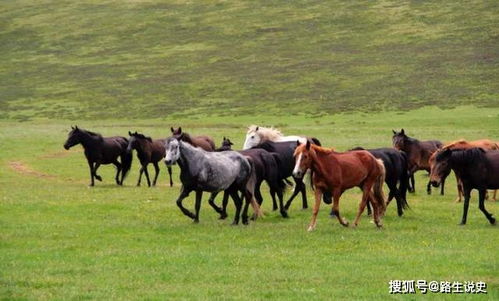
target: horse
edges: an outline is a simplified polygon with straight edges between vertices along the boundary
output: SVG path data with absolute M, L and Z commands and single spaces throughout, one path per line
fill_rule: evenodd
M 97 174 L 97 170 L 101 164 L 114 164 L 117 169 L 115 180 L 118 185 L 123 185 L 123 181 L 131 167 L 132 159 L 131 154 L 126 151 L 128 144 L 127 138 L 119 136 L 111 137 L 104 137 L 100 134 L 82 129 L 77 126 L 72 126 L 67 139 L 63 146 L 67 150 L 76 145 L 81 143 L 84 149 L 84 153 L 88 163 L 90 171 L 90 177 L 91 181 L 89 186 L 94 186 L 94 178 L 102 182 L 102 178 Z M 121 172 L 121 181 L 119 177 Z M 118 157 L 120 157 L 120 161 L 118 161 Z
M 146 177 L 148 185 L 150 188 L 151 184 L 147 168 L 148 163 L 152 163 L 155 169 L 155 176 L 152 185 L 155 186 L 156 184 L 160 169 L 158 163 L 163 159 L 165 152 L 165 139 L 153 139 L 137 132 L 133 133 L 129 131 L 130 138 L 128 143 L 127 150 L 129 152 L 131 152 L 135 149 L 137 152 L 137 157 L 141 163 L 141 167 L 137 184 L 140 187 L 142 175 L 144 172 Z
M 444 178 L 452 169 L 462 182 L 464 194 L 463 213 L 462 219 L 460 224 L 465 226 L 467 219 L 467 215 L 470 197 L 472 188 L 479 190 L 479 208 L 492 225 L 496 224 L 496 219 L 485 208 L 484 202 L 487 189 L 499 189 L 499 151 L 495 150 L 486 151 L 480 148 L 460 149 L 452 149 L 448 148 L 439 150 L 435 158 L 435 163 L 432 167 L 430 176 L 430 180 L 433 186 L 438 187 Z
M 414 173 L 419 170 L 426 170 L 429 174 L 431 167 L 430 169 L 429 159 L 433 153 L 443 146 L 442 142 L 436 140 L 422 141 L 409 137 L 405 133 L 404 128 L 399 133 L 393 130 L 393 138 L 392 136 L 393 147 L 398 150 L 404 151 L 407 155 L 408 159 L 408 167 L 410 179 L 409 192 L 415 192 L 415 186 Z M 427 193 L 431 195 L 431 186 L 428 180 L 427 189 Z M 444 187 L 445 181 L 442 183 L 440 195 L 444 195 Z
M 165 144 L 165 156 L 164 160 L 167 165 L 178 163 L 181 171 L 180 176 L 182 187 L 178 198 L 175 203 L 185 215 L 193 219 L 195 223 L 199 223 L 199 213 L 203 191 L 211 193 L 209 203 L 219 214 L 221 211 L 214 203 L 215 196 L 221 191 L 226 191 L 232 198 L 236 208 L 236 212 L 233 225 L 237 225 L 239 221 L 242 204 L 242 200 L 237 193 L 240 192 L 244 194 L 246 201 L 242 216 L 242 220 L 243 224 L 248 224 L 248 207 L 251 202 L 257 216 L 261 216 L 260 207 L 253 197 L 255 181 L 254 170 L 250 161 L 242 155 L 234 151 L 216 152 L 208 152 L 176 138 L 172 137 L 166 139 Z M 195 214 L 183 207 L 182 202 L 192 191 L 196 191 Z
M 273 202 L 274 210 L 276 210 L 276 194 L 279 200 L 279 207 L 281 216 L 287 219 L 288 215 L 287 212 L 284 208 L 283 201 L 283 193 L 286 185 L 279 172 L 279 154 L 268 152 L 264 149 L 254 148 L 253 149 L 237 151 L 241 154 L 252 159 L 256 176 L 256 181 L 254 191 L 256 200 L 261 207 L 263 200 L 260 189 L 263 181 L 267 182 Z M 232 150 L 232 143 L 228 138 L 224 137 L 221 147 L 215 151 L 223 151 Z M 225 212 L 228 200 L 224 194 L 222 210 Z
M 380 216 L 384 215 L 385 209 L 385 203 L 383 191 L 383 185 L 385 178 L 385 169 L 382 160 L 376 158 L 367 151 L 363 150 L 356 151 L 352 151 L 341 153 L 312 144 L 308 140 L 305 144 L 301 144 L 297 140 L 298 145 L 294 153 L 296 159 L 296 163 L 293 172 L 294 177 L 302 177 L 309 168 L 312 171 L 311 180 L 315 189 L 315 203 L 311 220 L 307 231 L 313 231 L 316 226 L 318 214 L 322 196 L 326 191 L 331 193 L 333 197 L 333 204 L 332 206 L 334 213 L 341 225 L 348 227 L 348 221 L 341 217 L 339 210 L 339 201 L 342 194 L 345 190 L 358 186 L 362 189 L 363 193 L 356 218 L 354 222 L 354 226 L 358 225 L 361 215 L 369 200 L 373 207 L 373 216 L 374 222 L 378 228 L 382 227 Z
M 214 150 L 218 152 L 222 151 L 231 150 L 232 150 L 232 146 L 233 144 L 229 139 L 224 136 L 223 139 L 221 146 L 218 148 Z
M 403 210 L 409 208 L 406 198 L 406 195 L 409 177 L 408 176 L 408 167 L 407 156 L 405 152 L 396 150 L 392 148 L 365 149 L 361 147 L 357 147 L 349 151 L 360 150 L 366 150 L 376 158 L 382 160 L 386 171 L 385 182 L 389 189 L 389 193 L 387 203 L 387 207 L 393 198 L 396 198 L 398 216 L 403 216 Z M 369 215 L 371 211 L 369 202 L 367 206 L 368 210 Z
M 207 136 L 191 136 L 190 134 L 183 132 L 181 126 L 176 129 L 172 127 L 171 128 L 172 137 L 181 140 L 190 144 L 195 147 L 199 147 L 207 151 L 215 151 L 215 146 L 214 142 L 212 138 Z M 170 181 L 170 186 L 173 186 L 172 175 L 172 167 L 167 165 L 167 170 L 169 175 Z
M 280 174 L 281 179 L 285 179 L 291 176 L 293 177 L 295 183 L 294 190 L 291 196 L 283 208 L 287 211 L 289 208 L 294 198 L 301 192 L 302 198 L 302 209 L 307 209 L 308 208 L 306 192 L 306 187 L 301 176 L 300 178 L 293 176 L 292 172 L 295 164 L 295 160 L 293 155 L 295 150 L 297 146 L 297 141 L 281 142 L 276 142 L 266 141 L 252 148 L 256 149 L 260 148 L 272 153 L 276 153 L 276 156 Z M 274 201 L 273 210 L 277 210 L 277 205 Z
M 279 130 L 272 127 L 268 128 L 254 125 L 250 125 L 247 132 L 246 137 L 243 148 L 244 150 L 249 149 L 258 145 L 266 141 L 281 142 L 294 142 L 298 140 L 302 143 L 305 143 L 309 138 L 315 145 L 321 145 L 319 140 L 315 137 L 310 138 L 299 136 L 284 136 Z
M 487 151 L 490 150 L 499 150 L 499 145 L 491 140 L 485 139 L 471 141 L 467 141 L 463 139 L 461 139 L 449 143 L 442 147 L 442 149 L 468 149 L 472 148 L 477 147 L 481 148 Z M 461 202 L 463 191 L 462 183 L 456 174 L 457 188 L 458 192 L 458 196 L 454 202 Z M 429 158 L 430 168 L 435 164 L 435 159 L 437 152 L 436 152 Z M 497 190 L 494 190 L 493 200 L 496 200 L 496 196 Z M 486 199 L 488 198 L 488 194 L 486 194 Z

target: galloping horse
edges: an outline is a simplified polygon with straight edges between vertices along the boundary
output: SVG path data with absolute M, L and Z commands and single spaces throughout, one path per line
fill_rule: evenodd
M 151 139 L 151 137 L 147 137 L 142 134 L 136 132 L 132 134 L 129 130 L 129 135 L 130 137 L 127 149 L 128 152 L 132 152 L 134 148 L 137 152 L 137 156 L 141 164 L 141 167 L 137 184 L 140 187 L 142 175 L 144 172 L 146 177 L 149 188 L 151 184 L 147 168 L 148 163 L 152 163 L 155 169 L 155 176 L 152 185 L 155 186 L 156 184 L 160 169 L 157 162 L 161 161 L 164 157 L 165 151 L 165 139 Z
M 242 201 L 238 194 L 240 191 L 245 195 L 246 203 L 243 211 L 242 220 L 243 224 L 248 224 L 248 216 L 247 214 L 249 203 L 251 203 L 257 216 L 261 215 L 260 207 L 253 197 L 255 181 L 255 177 L 251 163 L 242 155 L 234 151 L 216 152 L 207 152 L 200 148 L 194 147 L 190 144 L 172 137 L 166 139 L 165 146 L 166 151 L 165 158 L 165 162 L 168 166 L 178 162 L 181 171 L 180 176 L 182 184 L 180 195 L 176 202 L 178 206 L 185 215 L 193 219 L 195 223 L 199 222 L 199 213 L 203 191 L 211 192 L 211 194 L 209 202 L 217 212 L 221 213 L 219 208 L 215 206 L 213 200 L 220 191 L 225 191 L 233 198 L 236 208 L 236 212 L 233 224 L 238 225 L 242 205 Z M 195 214 L 183 207 L 182 200 L 188 196 L 192 191 L 196 191 Z
M 393 131 L 393 135 L 392 139 L 394 148 L 405 152 L 408 157 L 408 165 L 411 184 L 409 187 L 409 192 L 415 192 L 415 186 L 414 173 L 419 170 L 425 170 L 429 173 L 431 168 L 429 163 L 429 159 L 433 153 L 443 146 L 441 142 L 437 140 L 422 141 L 409 137 L 405 133 L 403 128 L 400 132 Z M 430 182 L 427 183 L 427 193 L 431 195 L 431 189 Z M 442 181 L 441 194 L 442 196 L 444 193 L 444 187 L 445 181 Z
M 256 146 L 266 141 L 279 142 L 300 141 L 300 143 L 305 143 L 309 139 L 315 144 L 321 146 L 320 141 L 316 138 L 310 138 L 299 136 L 284 136 L 279 130 L 272 127 L 270 128 L 252 125 L 248 127 L 248 129 L 243 148 L 245 150 Z
M 499 145 L 491 140 L 485 139 L 478 140 L 472 141 L 468 141 L 461 139 L 456 141 L 449 143 L 442 147 L 442 149 L 452 149 L 450 150 L 459 149 L 468 149 L 472 148 L 477 147 L 481 148 L 487 151 L 490 150 L 499 150 Z M 455 202 L 461 202 L 463 191 L 462 183 L 457 175 L 456 176 L 457 184 L 458 196 Z M 435 159 L 437 152 L 436 152 L 429 158 L 430 166 L 431 168 L 435 163 Z M 497 190 L 494 190 L 493 200 L 496 200 L 496 196 Z M 486 194 L 486 199 L 488 198 L 488 194 Z
M 385 182 L 389 188 L 389 193 L 387 203 L 387 207 L 394 197 L 395 197 L 397 204 L 397 208 L 398 216 L 403 216 L 403 209 L 409 208 L 406 198 L 406 195 L 408 183 L 408 170 L 407 155 L 402 151 L 396 150 L 392 148 L 380 148 L 376 149 L 365 149 L 369 152 L 376 158 L 382 160 L 386 171 Z M 365 150 L 361 147 L 357 147 L 351 150 Z M 369 203 L 367 206 L 369 215 L 371 211 Z
M 435 158 L 435 164 L 432 166 L 430 178 L 432 185 L 436 187 L 441 183 L 443 179 L 452 169 L 462 182 L 464 194 L 463 214 L 461 222 L 461 226 L 466 224 L 470 197 L 472 188 L 479 190 L 479 208 L 483 213 L 491 224 L 496 224 L 496 219 L 485 208 L 484 202 L 487 189 L 499 189 L 499 151 L 493 150 L 486 152 L 480 148 L 473 148 L 464 150 L 460 149 L 453 150 L 448 148 L 439 150 Z
M 81 143 L 84 149 L 84 153 L 89 166 L 91 179 L 90 186 L 94 186 L 94 178 L 102 182 L 102 178 L 97 174 L 97 170 L 101 164 L 114 164 L 117 169 L 115 180 L 118 185 L 123 185 L 123 181 L 131 167 L 132 157 L 126 150 L 128 145 L 128 140 L 124 137 L 119 136 L 111 137 L 104 137 L 99 134 L 72 126 L 72 130 L 69 132 L 67 141 L 63 144 L 66 150 L 76 145 Z M 116 159 L 120 157 L 121 163 Z M 121 171 L 121 181 L 119 177 Z
M 207 151 L 215 151 L 215 146 L 214 142 L 212 138 L 207 136 L 192 136 L 185 132 L 183 132 L 181 126 L 175 129 L 171 126 L 172 137 L 177 138 L 175 139 L 181 140 L 190 144 L 195 147 L 199 147 Z M 172 167 L 167 164 L 167 168 L 170 180 L 170 186 L 173 186 L 172 175 Z
M 368 201 L 372 204 L 374 221 L 377 227 L 383 227 L 380 218 L 385 212 L 385 204 L 383 192 L 383 186 L 385 175 L 385 169 L 382 160 L 377 159 L 368 152 L 363 150 L 340 153 L 314 145 L 307 141 L 306 144 L 299 144 L 295 151 L 294 155 L 296 159 L 296 163 L 292 174 L 297 177 L 302 177 L 308 169 L 311 169 L 312 175 L 312 182 L 315 189 L 315 203 L 311 221 L 307 231 L 313 231 L 316 227 L 317 217 L 322 197 L 324 192 L 330 192 L 333 196 L 333 211 L 339 222 L 344 226 L 348 226 L 348 222 L 340 216 L 339 207 L 339 201 L 342 194 L 345 190 L 358 186 L 363 190 L 363 195 L 354 224 L 356 227 L 366 206 Z

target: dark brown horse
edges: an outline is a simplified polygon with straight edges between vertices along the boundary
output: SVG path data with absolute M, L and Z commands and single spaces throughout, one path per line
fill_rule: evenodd
M 470 197 L 472 188 L 479 190 L 479 208 L 483 213 L 491 224 L 496 224 L 496 219 L 485 208 L 484 202 L 487 189 L 499 189 L 499 151 L 493 150 L 486 152 L 482 148 L 460 149 L 453 150 L 448 148 L 439 151 L 435 158 L 435 163 L 432 167 L 430 178 L 433 186 L 438 187 L 444 178 L 452 169 L 462 182 L 464 194 L 463 214 L 461 222 L 461 226 L 466 224 Z
M 410 179 L 409 192 L 415 192 L 415 186 L 414 173 L 419 170 L 425 170 L 429 173 L 431 169 L 429 161 L 430 158 L 433 153 L 444 145 L 438 140 L 420 141 L 414 138 L 408 137 L 405 133 L 404 128 L 399 132 L 393 131 L 393 135 L 392 140 L 394 148 L 406 152 L 408 159 L 408 167 Z M 431 195 L 431 186 L 428 180 L 427 189 L 427 193 Z M 444 188 L 445 180 L 441 187 L 441 195 L 444 195 Z
M 144 173 L 146 177 L 149 188 L 151 184 L 147 168 L 148 163 L 152 163 L 155 169 L 155 176 L 152 185 L 155 186 L 156 184 L 160 169 L 158 163 L 160 161 L 164 158 L 165 154 L 165 143 L 166 139 L 151 139 L 151 137 L 147 137 L 142 134 L 136 132 L 132 134 L 129 130 L 129 137 L 130 135 L 127 151 L 131 152 L 135 149 L 137 152 L 137 156 L 141 164 L 141 167 L 137 184 L 138 187 L 141 183 L 142 174 Z
M 194 146 L 195 147 L 199 147 L 206 151 L 214 151 L 216 147 L 215 146 L 214 141 L 211 137 L 202 135 L 200 136 L 192 136 L 189 134 L 185 132 L 183 132 L 181 127 L 175 129 L 171 126 L 172 137 L 176 138 L 177 139 L 188 143 Z
M 491 150 L 499 150 L 499 145 L 491 140 L 485 139 L 471 141 L 467 141 L 462 139 L 455 141 L 451 142 L 442 147 L 443 150 L 448 149 L 454 150 L 455 149 L 468 149 L 476 147 L 482 148 L 486 151 Z M 458 196 L 455 202 L 461 202 L 463 191 L 462 183 L 457 175 L 456 176 L 457 184 Z M 438 152 L 432 154 L 429 160 L 431 169 L 435 164 L 436 156 Z M 497 190 L 494 190 L 493 200 L 496 200 L 496 196 Z M 488 194 L 486 194 L 486 199 L 488 198 Z
M 367 151 L 362 150 L 340 153 L 312 144 L 308 140 L 307 143 L 299 145 L 296 149 L 294 154 L 296 159 L 295 167 L 292 174 L 297 177 L 303 177 L 307 170 L 311 169 L 311 179 L 313 187 L 315 187 L 315 203 L 312 218 L 309 226 L 308 231 L 314 230 L 316 225 L 317 217 L 322 197 L 324 192 L 330 192 L 333 197 L 333 211 L 339 222 L 344 226 L 348 226 L 348 222 L 340 216 L 339 207 L 339 201 L 342 194 L 345 190 L 355 187 L 361 187 L 363 194 L 354 224 L 356 227 L 366 206 L 368 201 L 372 204 L 374 222 L 378 227 L 382 227 L 380 217 L 385 213 L 385 202 L 382 188 L 385 176 L 385 169 L 382 160 L 377 159 Z
M 123 181 L 131 167 L 132 157 L 126 150 L 128 145 L 128 140 L 124 137 L 119 136 L 111 137 L 104 137 L 100 134 L 78 128 L 77 126 L 74 126 L 68 135 L 68 138 L 63 147 L 67 150 L 76 145 L 81 143 L 84 149 L 84 153 L 89 166 L 91 179 L 90 186 L 94 186 L 94 178 L 102 182 L 102 178 L 97 174 L 97 170 L 101 164 L 114 164 L 117 169 L 115 180 L 118 185 L 123 185 Z M 120 157 L 121 162 L 118 161 L 118 157 Z M 121 172 L 121 180 L 119 177 Z
M 229 138 L 226 138 L 224 135 L 223 140 L 221 146 L 215 150 L 219 152 L 222 151 L 232 150 L 232 146 L 233 144 Z

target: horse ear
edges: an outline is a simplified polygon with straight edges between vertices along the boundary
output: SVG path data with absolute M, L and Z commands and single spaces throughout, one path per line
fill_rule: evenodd
M 307 150 L 310 150 L 311 144 L 309 140 L 307 140 L 306 147 Z
M 300 141 L 301 140 L 297 140 L 296 142 L 298 147 L 301 143 L 300 142 Z
M 75 129 L 74 126 L 72 126 L 70 127 L 74 130 Z
M 75 129 L 78 129 L 78 127 L 79 126 L 75 125 Z
M 394 135 L 398 133 L 396 131 L 392 129 L 392 131 Z
M 401 134 L 405 134 L 405 132 L 403 128 L 401 130 Z
M 171 132 L 174 133 L 174 129 L 175 128 L 171 127 Z
M 256 131 L 260 130 L 259 129 L 259 126 L 257 126 L 255 130 Z
M 179 133 L 182 133 L 182 128 L 180 126 L 178 129 Z
M 225 136 L 223 136 L 223 139 L 224 141 L 227 140 Z
M 132 134 L 129 130 L 128 132 L 129 136 L 132 136 Z

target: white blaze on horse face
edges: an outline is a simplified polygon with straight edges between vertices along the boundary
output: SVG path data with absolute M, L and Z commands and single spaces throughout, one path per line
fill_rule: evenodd
M 176 162 L 179 158 L 180 157 L 179 144 L 178 140 L 174 139 L 168 143 L 166 150 L 166 151 L 164 160 L 167 165 L 171 165 L 176 163 Z
M 297 158 L 296 163 L 292 173 L 295 177 L 301 178 L 303 174 L 300 168 L 300 166 L 302 158 L 302 154 L 301 152 L 298 156 L 298 160 Z
M 259 135 L 255 132 L 257 131 L 252 131 L 247 133 L 245 142 L 243 148 L 243 150 L 246 150 L 251 148 L 259 144 L 261 139 Z

